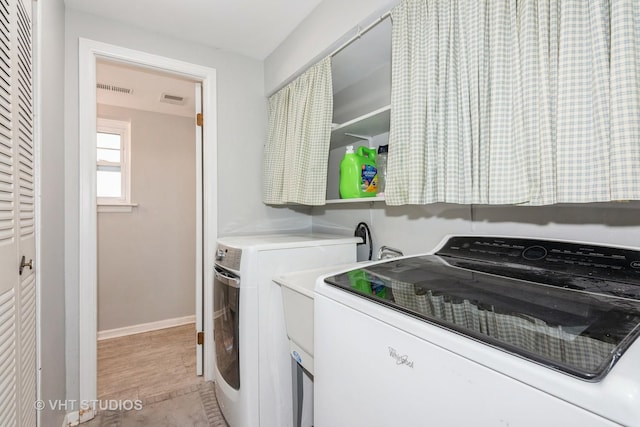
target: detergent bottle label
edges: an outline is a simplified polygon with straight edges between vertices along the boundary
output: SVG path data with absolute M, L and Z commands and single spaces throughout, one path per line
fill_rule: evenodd
M 363 163 L 361 173 L 361 191 L 369 193 L 377 193 L 378 183 L 377 170 L 375 166 L 364 164 Z

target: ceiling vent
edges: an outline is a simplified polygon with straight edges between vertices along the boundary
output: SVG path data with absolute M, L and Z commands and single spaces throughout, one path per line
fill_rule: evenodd
M 182 96 L 177 95 L 173 95 L 165 93 L 162 93 L 160 98 L 160 102 L 161 102 L 178 105 L 184 105 L 185 103 L 186 98 Z
M 113 92 L 123 94 L 132 94 L 132 89 L 120 87 L 113 85 L 101 83 L 97 83 L 96 85 L 97 89 L 99 89 Z

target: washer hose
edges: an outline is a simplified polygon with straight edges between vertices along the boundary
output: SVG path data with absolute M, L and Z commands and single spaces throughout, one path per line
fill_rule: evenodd
M 359 243 L 357 245 L 368 244 L 369 248 L 369 253 L 368 260 L 372 260 L 373 244 L 369 227 L 365 222 L 361 222 L 356 225 L 354 236 L 359 237 L 363 239 L 363 243 Z

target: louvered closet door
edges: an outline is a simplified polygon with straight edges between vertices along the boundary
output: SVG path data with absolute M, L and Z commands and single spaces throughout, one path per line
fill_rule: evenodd
M 0 425 L 15 425 L 17 418 L 17 405 L 16 392 L 17 388 L 16 363 L 17 350 L 16 339 L 16 298 L 15 291 L 19 282 L 16 268 L 18 251 L 17 222 L 15 203 L 15 184 L 14 164 L 15 154 L 13 136 L 13 100 L 12 75 L 14 71 L 12 54 L 13 48 L 12 36 L 15 25 L 11 22 L 14 15 L 15 5 L 8 0 L 0 0 L 0 7 L 2 15 L 0 25 L 1 31 L 0 39 L 2 69 L 0 73 L 0 195 Z
M 31 265 L 35 265 L 35 233 L 34 160 L 32 71 L 32 45 L 31 4 L 18 0 L 16 7 L 17 38 L 14 45 L 17 45 L 17 69 L 13 81 L 18 91 L 14 99 L 17 107 L 16 134 L 13 141 L 17 140 L 17 157 L 16 168 L 18 189 L 15 194 L 18 208 L 18 233 L 19 241 L 18 264 L 23 255 L 27 263 L 31 260 Z M 35 273 L 33 268 L 25 268 L 19 278 L 19 302 L 18 341 L 19 355 L 18 392 L 19 424 L 23 426 L 36 426 L 36 415 L 34 404 L 36 397 L 36 336 Z
M 27 267 L 19 275 L 19 268 L 22 256 L 35 267 L 34 168 L 31 31 L 31 5 L 20 0 L 0 0 L 0 208 L 0 426 L 34 426 L 36 422 L 34 403 L 36 398 L 35 283 L 34 269 Z

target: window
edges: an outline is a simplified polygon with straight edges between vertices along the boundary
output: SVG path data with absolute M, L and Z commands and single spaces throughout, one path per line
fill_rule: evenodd
M 122 121 L 97 118 L 97 125 L 97 201 L 99 205 L 115 205 L 119 204 L 126 205 L 130 204 L 130 123 Z

